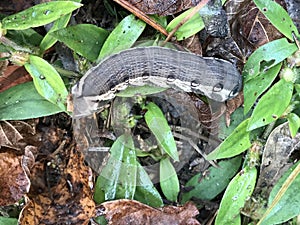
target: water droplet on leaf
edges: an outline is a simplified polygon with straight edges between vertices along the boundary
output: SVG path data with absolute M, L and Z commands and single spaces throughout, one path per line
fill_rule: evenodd
M 233 196 L 232 199 L 234 201 L 235 201 L 239 198 L 237 196 Z
M 45 10 L 44 14 L 47 15 L 49 15 L 51 12 L 51 10 Z
M 250 69 L 249 72 L 250 75 L 253 75 L 254 73 L 254 69 Z

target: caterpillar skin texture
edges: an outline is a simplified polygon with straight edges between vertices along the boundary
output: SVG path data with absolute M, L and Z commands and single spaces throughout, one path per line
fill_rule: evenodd
M 242 87 L 242 78 L 239 72 L 231 63 L 221 59 L 204 57 L 191 53 L 160 47 L 140 47 L 136 48 L 132 48 L 110 56 L 94 67 L 90 69 L 72 89 L 74 104 L 74 115 L 88 115 L 95 111 L 105 104 L 107 100 L 113 99 L 117 91 L 122 90 L 130 85 L 137 86 L 149 85 L 170 88 L 203 95 L 215 101 L 223 102 L 236 96 Z

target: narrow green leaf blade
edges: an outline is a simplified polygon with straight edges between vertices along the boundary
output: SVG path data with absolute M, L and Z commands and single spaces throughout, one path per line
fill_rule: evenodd
M 268 0 L 254 0 L 254 2 L 259 9 L 278 30 L 288 38 L 293 41 L 293 37 L 292 35 L 293 31 L 298 37 L 299 35 L 298 31 L 297 29 L 289 15 L 277 2 Z
M 298 49 L 295 43 L 289 43 L 286 38 L 282 38 L 268 43 L 258 48 L 249 58 L 243 69 L 243 72 L 244 82 L 246 82 L 256 77 L 260 72 L 265 71 L 269 69 L 277 64 L 281 62 L 291 55 Z
M 239 126 L 235 128 L 231 135 L 230 135 L 212 152 L 207 156 L 207 160 L 213 160 L 225 158 L 229 158 L 237 155 L 248 149 L 251 145 L 250 138 L 250 134 L 247 130 L 249 119 L 245 119 Z
M 29 28 L 34 27 L 42 26 L 52 22 L 61 17 L 69 13 L 82 6 L 82 4 L 76 2 L 70 1 L 52 1 L 36 5 L 32 7 L 18 13 L 5 17 L 2 21 L 2 28 L 5 29 L 20 30 Z
M 4 217 L 1 216 L 0 219 L 0 224 L 3 225 L 17 225 L 18 223 L 18 219 L 14 218 L 10 218 Z
M 163 149 L 170 157 L 176 161 L 179 161 L 178 153 L 175 141 L 170 128 L 164 116 L 159 107 L 154 104 L 154 103 L 151 102 L 144 108 L 148 110 L 145 114 L 145 120 L 151 131 L 153 133 L 157 140 L 159 144 Z
M 39 94 L 49 101 L 56 105 L 63 110 L 66 111 L 66 102 L 68 93 L 66 88 L 62 79 L 56 70 L 46 61 L 38 56 L 30 55 L 29 62 L 24 65 L 26 69 L 32 77 L 35 86 Z
M 299 128 L 300 128 L 300 119 L 298 115 L 294 113 L 290 113 L 287 118 L 288 118 L 289 123 L 289 127 L 292 137 L 295 137 L 297 133 Z
M 97 203 L 100 203 L 104 201 L 122 198 L 126 198 L 133 199 L 135 192 L 136 187 L 137 165 L 136 158 L 133 141 L 131 135 L 122 135 L 115 141 L 110 150 L 111 153 L 110 158 L 98 177 L 96 183 L 94 198 Z
M 219 167 L 210 167 L 208 170 L 207 176 L 203 176 L 203 174 L 198 174 L 193 177 L 187 182 L 186 187 L 194 187 L 191 191 L 183 193 L 182 198 L 182 204 L 190 200 L 194 197 L 198 199 L 205 200 L 211 200 L 223 191 L 227 186 L 231 178 L 236 174 L 240 167 L 242 156 L 238 156 L 231 159 L 225 160 L 218 162 Z
M 273 85 L 267 93 L 262 96 L 254 110 L 250 119 L 247 130 L 250 131 L 255 129 L 266 125 L 278 119 L 283 113 L 289 105 L 292 97 L 293 89 L 293 82 L 288 82 L 282 79 Z
M 34 86 L 33 82 L 28 82 L 26 83 L 17 85 L 1 93 L 0 94 L 0 120 L 21 120 L 46 116 L 61 112 L 62 110 L 55 105 L 48 101 L 40 95 L 39 95 Z
M 162 191 L 168 200 L 175 202 L 177 201 L 177 197 L 180 189 L 179 188 L 179 181 L 175 170 L 173 166 L 170 161 L 169 157 L 160 160 L 160 186 L 162 190 Z
M 101 48 L 109 33 L 106 30 L 91 24 L 77 24 L 79 25 L 70 26 L 66 28 L 60 29 L 53 32 L 49 34 L 65 44 L 77 53 L 85 57 L 91 61 L 95 61 L 99 54 Z
M 163 202 L 161 197 L 159 193 L 155 187 L 154 186 L 150 178 L 142 166 L 137 162 L 137 176 L 136 189 L 134 197 L 134 199 L 153 207 L 161 207 L 163 206 Z
M 221 201 L 219 211 L 217 215 L 215 225 L 232 224 L 239 224 L 240 218 L 240 210 L 244 205 L 246 200 L 251 196 L 255 186 L 257 171 L 255 167 L 252 168 L 246 167 L 232 179 L 227 188 Z
M 260 73 L 254 78 L 250 80 L 244 84 L 244 114 L 247 114 L 259 96 L 266 91 L 266 90 L 272 83 L 278 74 L 280 70 L 282 63 L 280 63 L 266 71 L 263 71 Z
M 125 49 L 129 48 L 134 44 L 145 28 L 146 24 L 142 21 L 138 19 L 133 15 L 128 15 L 130 16 L 125 17 L 111 33 L 106 40 L 103 46 L 99 55 L 98 60 L 99 61 L 108 56 L 112 54 L 117 53 Z

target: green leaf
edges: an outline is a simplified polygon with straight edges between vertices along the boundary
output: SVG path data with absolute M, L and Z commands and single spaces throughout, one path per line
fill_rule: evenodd
M 163 27 L 166 27 L 167 25 L 167 16 L 159 16 L 156 14 L 152 15 L 147 15 L 157 23 Z
M 162 190 L 163 193 L 168 200 L 175 202 L 177 201 L 177 197 L 179 192 L 179 181 L 175 170 L 173 166 L 170 161 L 169 157 L 168 157 L 161 160 L 160 161 L 160 186 Z
M 0 120 L 21 120 L 46 116 L 61 112 L 62 110 L 55 105 L 48 101 L 40 95 L 39 95 L 34 86 L 33 82 L 28 82 L 26 83 L 17 85 L 1 93 L 0 94 Z
M 5 36 L 11 40 L 12 40 L 20 46 L 25 47 L 25 46 L 30 48 L 31 51 L 34 51 L 33 47 L 34 47 L 38 46 L 43 38 L 44 37 L 35 31 L 36 30 L 31 29 L 28 29 L 24 30 L 8 30 L 6 35 Z M 16 49 L 14 50 L 18 50 L 20 49 Z
M 0 220 L 0 224 L 3 225 L 17 225 L 18 223 L 18 219 L 14 218 L 10 218 L 2 217 L 1 215 Z
M 292 137 L 295 137 L 296 133 L 297 135 L 298 130 L 300 127 L 300 120 L 299 116 L 293 113 L 290 113 L 287 118 L 288 118 L 289 124 L 290 134 L 291 132 Z
M 272 190 L 269 197 L 268 204 L 268 210 L 259 223 L 261 225 L 277 224 L 281 224 L 285 222 L 294 217 L 298 216 L 300 213 L 300 194 L 299 190 L 300 182 L 300 178 L 299 174 L 300 170 L 300 162 L 299 162 L 288 170 L 277 183 Z
M 226 138 L 216 149 L 207 156 L 207 160 L 213 160 L 232 157 L 237 155 L 248 149 L 251 145 L 250 138 L 250 133 L 246 130 L 248 125 L 249 119 L 245 119 L 239 126 L 235 128 L 231 135 Z
M 244 82 L 246 82 L 254 78 L 260 74 L 260 72 L 265 71 L 269 69 L 284 60 L 291 55 L 297 50 L 297 46 L 293 43 L 289 43 L 286 38 L 281 38 L 283 39 L 278 39 L 268 43 L 258 48 L 249 58 L 243 69 L 243 72 Z
M 185 186 L 188 187 L 194 187 L 191 191 L 183 193 L 181 203 L 183 204 L 193 198 L 204 200 L 211 200 L 223 191 L 227 186 L 230 180 L 237 172 L 240 167 L 242 158 L 243 157 L 239 156 L 234 158 L 218 162 L 219 167 L 210 167 L 206 176 L 201 173 L 196 175 L 189 180 Z
M 240 218 L 240 210 L 244 205 L 247 199 L 251 196 L 255 186 L 257 171 L 255 167 L 251 168 L 247 166 L 239 173 L 232 179 L 227 188 L 221 201 L 219 211 L 216 218 L 215 225 L 223 225 L 239 224 Z
M 267 93 L 262 96 L 254 110 L 250 119 L 247 130 L 250 131 L 255 129 L 266 125 L 276 120 L 282 115 L 289 105 L 292 97 L 293 89 L 293 82 L 288 82 L 282 79 L 273 85 Z
M 2 28 L 5 29 L 19 30 L 28 29 L 28 28 L 42 26 L 52 22 L 61 17 L 69 13 L 82 6 L 82 4 L 71 1 L 52 1 L 36 5 L 32 7 L 18 13 L 5 17 L 2 21 Z
M 107 225 L 107 220 L 106 220 L 104 215 L 102 216 L 94 217 L 93 220 L 96 220 L 94 221 L 98 224 L 104 225 Z
M 4 45 L 1 43 L 0 44 L 0 52 L 10 52 L 10 48 L 8 46 Z M 6 59 L 9 59 L 9 57 L 6 57 Z M 4 58 L 0 58 L 2 61 L 3 59 Z
M 300 84 L 295 84 L 294 86 L 297 93 L 300 94 Z
M 137 176 L 136 189 L 134 197 L 134 199 L 153 207 L 159 207 L 163 206 L 163 202 L 161 197 L 159 193 L 152 183 L 150 178 L 142 166 L 137 162 Z
M 127 89 L 121 91 L 117 93 L 116 92 L 116 96 L 121 97 L 129 97 L 140 96 L 144 96 L 159 93 L 166 90 L 168 88 L 164 88 L 156 86 L 145 85 L 143 86 L 130 86 L 126 88 Z
M 26 69 L 32 77 L 35 86 L 39 94 L 49 101 L 56 105 L 63 110 L 66 111 L 66 101 L 68 92 L 60 76 L 54 68 L 46 61 L 38 56 L 30 55 L 29 62 L 24 65 Z
M 256 77 L 250 80 L 244 84 L 244 114 L 247 114 L 259 96 L 266 91 L 266 90 L 272 83 L 278 74 L 280 70 L 282 63 L 280 63 L 265 71 L 260 72 Z
M 146 24 L 142 21 L 138 19 L 133 15 L 129 15 L 123 19 L 111 33 L 106 40 L 102 48 L 97 61 L 99 61 L 108 56 L 112 54 L 117 53 L 125 49 L 129 48 L 134 44 L 145 28 Z
M 170 157 L 176 161 L 179 161 L 178 153 L 175 141 L 170 128 L 162 112 L 159 107 L 154 104 L 154 103 L 150 102 L 147 106 L 143 107 L 148 110 L 145 114 L 145 120 L 151 131 L 153 133 L 157 140 L 160 146 Z
M 299 35 L 297 28 L 294 24 L 288 13 L 279 4 L 274 1 L 267 0 L 254 0 L 254 2 L 259 9 L 274 26 L 283 34 L 292 41 L 293 39 L 292 33 L 294 32 L 298 37 Z
M 219 125 L 219 129 L 218 138 L 223 140 L 227 138 L 241 122 L 242 122 L 249 117 L 248 115 L 244 115 L 243 108 L 244 107 L 238 107 L 230 116 L 230 125 L 228 126 L 226 126 L 226 118 L 224 114 L 220 119 Z
M 95 61 L 99 54 L 101 48 L 104 42 L 108 35 L 108 31 L 94 25 L 90 24 L 77 24 L 79 25 L 72 26 L 54 31 L 49 34 L 65 44 L 77 53 L 85 57 L 91 61 Z
M 174 35 L 178 41 L 184 40 L 185 39 L 197 33 L 205 27 L 204 23 L 199 13 L 197 13 L 191 18 L 176 31 Z M 171 32 L 186 16 L 190 14 L 193 9 L 194 8 L 191 8 L 178 16 L 171 21 L 168 25 L 166 29 L 169 32 Z
M 70 13 L 61 17 L 54 22 L 51 28 L 44 37 L 41 43 L 40 44 L 41 51 L 43 52 L 51 47 L 56 43 L 57 39 L 52 36 L 51 37 L 51 32 L 58 30 L 62 28 L 66 27 L 71 17 L 71 13 Z
M 125 134 L 117 138 L 110 150 L 111 155 L 107 163 L 103 169 L 98 177 L 96 182 L 94 198 L 97 203 L 100 203 L 107 200 L 111 200 L 115 199 L 126 198 L 133 199 L 135 193 L 136 187 L 137 165 L 136 158 L 132 136 Z

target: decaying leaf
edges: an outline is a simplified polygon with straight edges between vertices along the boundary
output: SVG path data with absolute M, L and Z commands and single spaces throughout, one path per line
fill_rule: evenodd
M 141 203 L 137 201 L 133 200 L 121 199 L 123 200 L 118 200 L 105 202 L 100 205 L 97 210 L 98 216 L 105 215 L 106 219 L 109 221 L 108 224 L 112 224 L 125 225 L 125 224 L 138 225 L 142 224 L 147 225 L 201 225 L 194 217 L 199 213 L 196 207 L 193 203 L 189 202 L 182 206 L 168 206 L 161 208 L 156 209 Z
M 42 163 L 38 163 L 32 171 L 31 178 L 33 183 L 33 187 L 30 191 L 28 195 L 30 199 L 29 203 L 24 208 L 19 219 L 20 224 L 88 224 L 90 219 L 94 214 L 95 204 L 92 198 L 92 194 L 89 183 L 90 172 L 88 167 L 84 165 L 84 161 L 82 155 L 75 150 L 74 146 L 72 146 L 67 149 L 65 154 L 58 162 L 64 158 L 63 162 L 67 163 L 66 168 L 61 170 L 64 166 L 55 164 L 54 162 Z M 52 176 L 49 176 L 55 172 L 59 173 L 54 176 L 55 180 L 51 180 Z
M 160 0 L 156 1 L 152 0 L 145 0 L 141 1 L 137 0 L 128 0 L 129 4 L 130 3 L 142 11 L 147 14 L 159 14 L 163 16 L 166 15 L 170 15 L 184 10 L 192 7 L 196 5 L 201 1 L 197 0 L 178 0 L 174 1 L 170 0 Z
M 0 149 L 2 145 L 4 147 L 17 148 L 17 143 L 23 138 L 19 131 L 10 123 L 6 121 L 0 123 Z
M 236 29 L 240 30 L 239 34 L 247 38 L 250 43 L 256 48 L 264 44 L 282 37 L 282 35 L 270 22 L 259 10 L 252 1 L 246 1 L 250 4 L 243 4 L 237 19 L 235 26 Z M 275 2 L 282 3 L 278 0 Z
M 257 193 L 263 191 L 262 195 L 268 198 L 269 194 L 273 187 L 281 176 L 285 172 L 292 166 L 290 159 L 291 154 L 297 149 L 299 149 L 300 143 L 300 136 L 299 132 L 294 138 L 291 137 L 288 125 L 287 122 L 275 128 L 269 136 L 263 152 L 262 161 L 260 170 L 260 174 L 255 191 Z
M 0 206 L 6 205 L 13 204 L 22 198 L 24 194 L 28 192 L 30 185 L 30 181 L 25 172 L 21 164 L 22 156 L 19 156 L 13 153 L 0 153 L 0 178 L 1 176 L 0 183 Z

